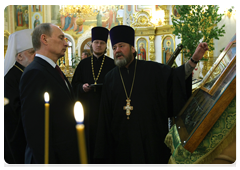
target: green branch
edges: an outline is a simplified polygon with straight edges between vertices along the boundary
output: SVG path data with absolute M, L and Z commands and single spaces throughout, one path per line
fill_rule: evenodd
M 185 54 L 184 56 L 189 59 L 191 57 L 199 43 L 202 41 L 207 42 L 210 50 L 214 50 L 214 44 L 210 41 L 213 39 L 218 39 L 225 34 L 224 25 L 220 28 L 217 27 L 217 24 L 221 21 L 223 14 L 217 14 L 219 7 L 215 5 L 176 5 L 177 10 L 180 15 L 180 16 L 177 20 L 173 15 L 172 17 L 172 21 L 174 30 L 173 32 L 177 37 L 182 39 L 182 43 L 184 47 Z

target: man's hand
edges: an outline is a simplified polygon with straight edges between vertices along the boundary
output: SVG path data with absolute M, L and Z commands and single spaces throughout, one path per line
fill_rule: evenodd
M 197 47 L 192 57 L 192 58 L 194 61 L 198 61 L 202 59 L 204 54 L 208 49 L 209 51 L 208 44 L 205 42 L 201 43 L 197 46 Z M 194 67 L 196 66 L 197 65 L 190 60 L 189 61 L 190 65 L 193 67 Z
M 84 83 L 86 84 L 83 84 L 83 88 L 84 92 L 88 92 L 92 89 L 91 88 L 88 83 Z

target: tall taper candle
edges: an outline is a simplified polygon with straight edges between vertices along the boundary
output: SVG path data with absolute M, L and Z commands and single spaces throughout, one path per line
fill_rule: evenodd
M 49 98 L 50 98 L 48 93 L 46 92 L 44 93 L 45 105 L 45 146 L 44 159 L 44 163 L 47 164 L 49 163 L 49 106 L 50 106 L 49 102 Z
M 81 103 L 80 102 L 76 102 L 74 108 L 74 115 L 77 123 L 76 127 L 78 139 L 80 161 L 82 164 L 86 164 L 88 163 L 87 158 L 86 146 L 85 141 L 84 124 L 83 125 L 84 117 L 83 108 Z

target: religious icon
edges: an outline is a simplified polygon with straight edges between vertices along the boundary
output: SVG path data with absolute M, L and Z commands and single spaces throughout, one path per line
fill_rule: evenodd
M 34 28 L 38 25 L 40 25 L 40 22 L 38 14 L 37 16 L 36 14 L 34 24 Z
M 163 48 L 162 50 L 163 54 L 162 57 L 163 55 L 163 62 L 165 65 L 170 58 L 174 51 L 174 44 L 175 44 L 172 37 L 170 36 L 165 36 L 167 37 L 163 38 L 162 44 Z
M 28 10 L 25 10 L 24 16 L 24 20 L 27 28 L 29 25 L 29 19 Z
M 15 31 L 19 31 L 24 29 L 28 29 L 29 28 L 28 19 L 28 5 L 14 5 L 14 15 L 15 27 Z
M 146 51 L 144 47 L 144 43 L 140 43 L 140 48 L 139 46 L 138 53 L 139 59 L 146 60 Z
M 22 7 L 20 4 L 17 8 L 17 13 L 16 11 L 17 15 L 17 26 L 23 26 L 23 14 Z
M 217 87 L 218 87 L 222 80 L 225 75 L 226 77 L 228 70 L 225 68 L 229 67 L 233 67 L 232 66 L 235 61 L 236 55 L 236 35 L 235 35 L 229 44 L 221 54 L 218 59 L 218 60 L 215 61 L 214 65 L 215 67 L 211 69 L 211 75 L 210 77 L 208 72 L 206 76 L 207 77 L 208 75 L 208 78 L 205 78 L 205 83 L 202 88 L 203 90 L 212 95 L 215 93 Z
M 168 40 L 166 43 L 166 47 L 164 49 L 164 63 L 168 63 L 167 62 L 170 58 L 173 52 L 172 48 L 171 47 L 171 42 Z
M 87 32 L 93 27 L 97 26 L 104 27 L 110 30 L 113 26 L 120 25 L 120 21 L 117 16 L 119 14 L 123 15 L 124 10 L 124 6 L 120 7 L 120 5 L 91 5 L 91 9 L 90 11 L 86 10 L 85 12 L 80 10 L 79 14 L 81 14 L 81 16 L 79 16 L 77 12 L 74 12 L 70 9 L 74 6 L 70 5 L 65 6 L 61 5 L 53 5 L 52 9 L 51 18 L 54 18 L 54 22 L 56 22 L 56 25 L 60 26 L 63 32 L 72 35 L 76 39 L 83 35 Z M 60 19 L 56 18 L 58 15 Z
M 40 25 L 40 24 L 45 22 L 44 19 L 44 6 L 42 5 L 29 5 L 28 16 L 29 14 L 29 27 L 30 29 L 34 29 L 36 26 Z
M 177 5 L 173 5 L 172 8 L 172 12 L 174 17 L 177 19 L 180 17 L 180 13 L 179 15 L 178 10 L 176 6 Z
M 228 126 L 227 128 L 231 129 L 231 121 L 233 126 L 235 121 L 235 116 L 230 113 L 235 113 L 234 109 L 230 112 L 236 103 L 235 98 L 236 100 L 236 34 L 227 46 L 222 53 L 221 53 L 207 73 L 201 81 L 200 88 L 196 91 L 193 94 L 183 108 L 175 118 L 175 123 L 176 127 L 180 127 L 177 130 L 184 148 L 190 152 L 193 153 L 201 143 L 208 134 L 213 126 L 219 127 L 219 122 L 220 118 L 222 123 L 225 121 Z M 230 114 L 229 116 L 226 116 L 226 112 Z M 221 120 L 221 115 L 224 117 Z
M 42 10 L 42 5 L 32 5 L 32 12 L 41 12 Z
M 147 46 L 147 40 L 144 38 L 142 37 L 138 39 L 137 42 L 137 59 L 142 60 L 147 60 L 147 49 L 148 51 Z

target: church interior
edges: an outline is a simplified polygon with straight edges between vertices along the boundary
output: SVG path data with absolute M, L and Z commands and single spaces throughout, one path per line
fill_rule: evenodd
M 38 25 L 42 23 L 52 23 L 60 27 L 64 33 L 69 46 L 64 56 L 57 63 L 68 79 L 71 82 L 75 70 L 78 64 L 81 60 L 81 55 L 84 50 L 90 51 L 91 39 L 91 29 L 96 26 L 101 26 L 110 29 L 117 25 L 127 25 L 132 27 L 135 31 L 135 48 L 137 52 L 136 58 L 140 60 L 152 61 L 168 65 L 171 67 L 177 67 L 185 63 L 196 48 L 197 44 L 201 42 L 207 41 L 211 49 L 206 52 L 192 73 L 192 96 L 177 117 L 169 120 L 169 132 L 165 139 L 165 143 L 171 150 L 172 155 L 169 160 L 169 164 L 233 164 L 236 160 L 236 9 L 230 5 L 184 5 L 185 7 L 174 5 L 8 5 L 4 10 L 4 57 L 8 47 L 8 39 L 11 34 L 17 31 L 27 29 L 33 29 Z M 107 49 L 107 56 L 114 58 L 110 40 L 108 38 Z M 191 49 L 189 44 L 195 44 Z

